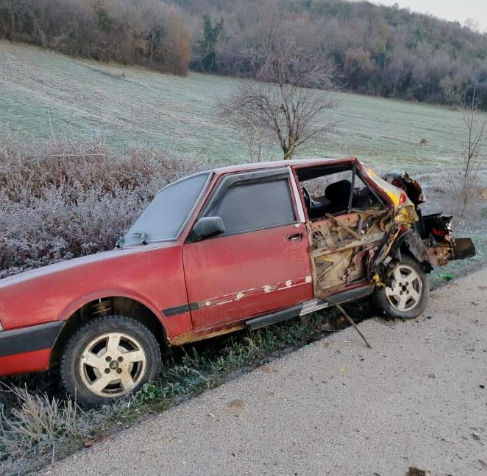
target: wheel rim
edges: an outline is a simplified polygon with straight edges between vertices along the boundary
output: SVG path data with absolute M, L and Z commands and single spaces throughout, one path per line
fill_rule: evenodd
M 421 301 L 423 289 L 423 283 L 420 276 L 414 268 L 404 264 L 400 264 L 394 271 L 391 286 L 385 288 L 385 292 L 388 300 L 393 308 L 401 312 L 407 312 L 417 307 Z
M 132 391 L 141 381 L 146 371 L 147 365 L 147 358 L 142 346 L 134 337 L 121 333 L 113 332 L 104 334 L 94 339 L 85 347 L 80 360 L 80 373 L 82 381 L 93 394 L 104 397 L 118 397 Z

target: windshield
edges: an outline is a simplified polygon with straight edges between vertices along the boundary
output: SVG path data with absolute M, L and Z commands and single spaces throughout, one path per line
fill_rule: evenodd
M 202 191 L 205 184 L 209 176 L 209 171 L 179 180 L 161 189 L 146 209 L 125 235 L 122 242 L 123 245 L 130 245 L 170 240 L 176 239 L 184 223 L 188 217 Z

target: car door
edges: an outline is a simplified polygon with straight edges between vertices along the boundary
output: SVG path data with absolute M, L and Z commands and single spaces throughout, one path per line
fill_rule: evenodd
M 333 175 L 329 175 L 331 195 L 331 200 L 328 213 L 327 207 L 323 207 L 323 216 L 310 219 L 308 211 L 308 224 L 310 247 L 310 253 L 313 270 L 314 298 L 323 298 L 366 279 L 368 266 L 378 247 L 386 237 L 386 225 L 383 220 L 387 216 L 388 210 L 379 198 L 358 176 L 356 169 L 354 165 L 350 169 L 350 185 L 348 191 L 344 192 L 342 186 L 333 187 L 344 183 Z M 343 203 L 343 209 L 337 208 L 333 209 L 333 198 Z M 343 197 L 333 197 L 334 194 L 346 193 Z M 306 181 L 299 184 L 306 185 Z
M 310 238 L 312 242 L 311 255 L 314 271 L 314 293 L 316 298 L 326 297 L 331 292 L 358 282 L 365 277 L 366 265 L 372 256 L 375 249 L 384 239 L 386 234 L 380 227 L 380 219 L 384 214 L 375 210 L 365 210 L 358 212 L 344 213 L 335 217 L 309 223 Z
M 311 265 L 308 250 L 308 238 L 302 210 L 300 202 L 296 202 L 294 180 L 288 168 L 275 170 L 235 174 L 222 176 L 199 217 L 221 217 L 226 231 L 218 236 L 195 242 L 184 244 L 183 253 L 187 290 L 194 329 L 208 329 L 298 304 L 312 298 Z

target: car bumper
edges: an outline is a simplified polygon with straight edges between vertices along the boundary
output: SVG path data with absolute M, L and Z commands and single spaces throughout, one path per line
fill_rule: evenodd
M 0 332 L 0 376 L 12 375 L 13 374 L 47 370 L 49 366 L 49 361 L 52 348 L 61 328 L 65 322 L 58 321 L 20 329 L 10 330 Z

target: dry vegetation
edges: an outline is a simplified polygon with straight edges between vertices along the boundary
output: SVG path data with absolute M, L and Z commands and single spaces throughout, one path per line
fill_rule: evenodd
M 51 398 L 44 394 L 32 394 L 24 387 L 3 386 L 3 390 L 8 392 L 17 404 L 9 413 L 1 412 L 0 417 L 0 455 L 5 452 L 15 463 L 11 469 L 18 473 L 26 460 L 40 454 L 50 454 L 52 461 L 56 459 L 56 446 L 71 438 L 77 438 L 89 435 L 89 426 L 83 427 L 79 424 L 85 414 L 71 399 L 63 402 L 55 398 Z M 2 468 L 0 459 L 0 474 Z
M 336 106 L 336 98 L 329 93 L 335 86 L 335 69 L 321 52 L 316 50 L 314 43 L 306 34 L 302 35 L 290 34 L 280 24 L 280 18 L 276 11 L 264 11 L 261 40 L 256 39 L 248 49 L 246 55 L 258 81 L 243 81 L 229 97 L 218 101 L 221 116 L 229 122 L 246 140 L 250 155 L 259 159 L 263 156 L 262 150 L 267 140 L 275 143 L 281 149 L 284 159 L 291 159 L 298 148 L 307 142 L 315 140 L 319 137 L 322 141 L 327 132 L 333 129 L 334 125 L 330 118 L 329 110 Z
M 186 74 L 191 55 L 190 37 L 184 24 L 185 21 L 178 8 L 158 0 L 147 0 L 128 2 L 121 0 L 5 0 L 0 3 L 0 37 L 15 41 L 27 42 L 74 56 L 89 58 L 105 62 L 112 61 L 121 63 L 142 65 L 159 71 L 182 75 Z
M 115 153 L 99 142 L 81 143 L 50 141 L 26 144 L 17 137 L 7 136 L 0 141 L 0 200 L 2 207 L 0 218 L 0 278 L 54 262 L 113 248 L 118 238 L 137 217 L 159 189 L 167 183 L 205 166 L 187 159 L 182 161 L 164 156 L 154 151 Z

